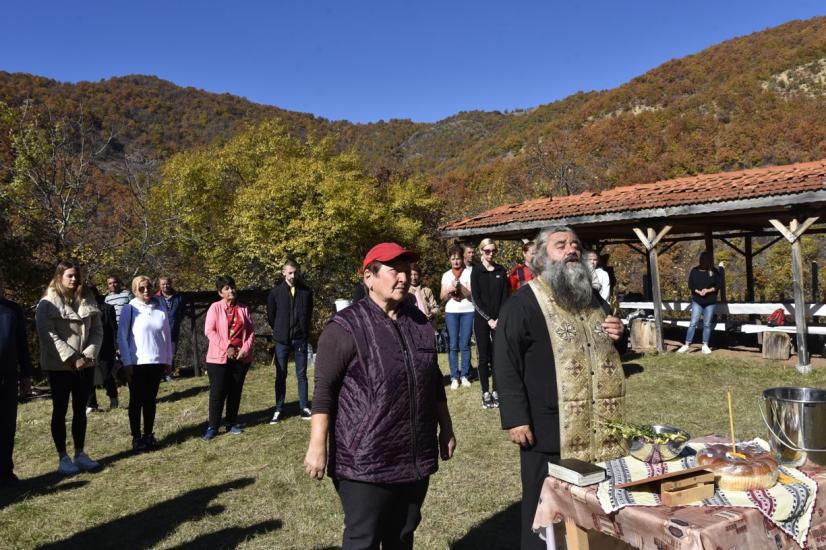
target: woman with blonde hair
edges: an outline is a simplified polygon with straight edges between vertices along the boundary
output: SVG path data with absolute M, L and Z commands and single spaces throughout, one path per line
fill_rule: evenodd
M 482 408 L 498 408 L 498 396 L 494 388 L 490 391 L 489 378 L 493 373 L 493 338 L 500 310 L 509 293 L 509 281 L 507 272 L 504 267 L 493 260 L 498 250 L 495 241 L 486 237 L 477 245 L 482 261 L 475 266 L 471 273 L 471 284 L 472 298 L 475 311 L 474 328 L 478 353 L 479 380 L 482 393 Z
M 131 285 L 134 298 L 122 308 L 118 329 L 118 343 L 122 361 L 128 373 L 130 396 L 128 411 L 133 450 L 137 452 L 154 449 L 158 444 L 154 436 L 154 425 L 157 395 L 161 379 L 166 371 L 171 368 L 173 351 L 170 327 L 167 312 L 163 301 L 153 294 L 152 282 L 147 276 L 139 275 L 134 277 Z M 141 416 L 143 416 L 143 436 L 141 430 Z
M 98 468 L 99 464 L 84 452 L 87 421 L 85 407 L 93 383 L 94 365 L 103 336 L 101 313 L 94 296 L 84 285 L 79 264 L 66 260 L 57 265 L 54 275 L 36 309 L 36 324 L 40 347 L 40 366 L 48 375 L 52 396 L 51 434 L 59 456 L 58 473 L 69 475 Z M 72 435 L 75 453 L 74 462 L 68 455 L 66 449 L 66 417 L 70 396 L 72 403 Z

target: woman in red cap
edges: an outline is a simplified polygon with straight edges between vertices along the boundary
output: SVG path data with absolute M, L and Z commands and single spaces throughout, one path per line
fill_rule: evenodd
M 393 243 L 380 243 L 367 253 L 362 266 L 367 298 L 335 314 L 320 336 L 316 366 L 310 442 L 305 459 L 305 469 L 313 478 L 322 479 L 325 472 L 331 477 L 341 500 L 345 517 L 342 549 L 368 548 L 413 548 L 413 534 L 421 519 L 421 507 L 428 489 L 429 477 L 438 469 L 438 456 L 447 461 L 452 457 L 456 444 L 434 343 L 432 328 L 424 314 L 406 299 L 410 282 L 410 263 L 418 260 L 418 254 Z

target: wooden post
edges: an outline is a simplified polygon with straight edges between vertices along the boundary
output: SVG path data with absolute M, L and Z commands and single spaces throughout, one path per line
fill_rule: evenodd
M 809 373 L 811 369 L 807 343 L 808 328 L 807 323 L 807 315 L 803 285 L 802 253 L 800 243 L 800 238 L 810 226 L 817 221 L 819 217 L 810 217 L 800 224 L 797 219 L 792 219 L 788 228 L 783 223 L 776 219 L 769 219 L 770 223 L 791 243 L 791 255 L 795 308 L 795 317 L 798 361 L 797 370 L 801 373 Z
M 819 303 L 819 295 L 820 297 L 819 288 L 819 265 L 817 261 L 813 261 L 811 266 L 812 288 L 812 303 Z
M 565 517 L 566 537 L 566 548 L 569 550 L 589 550 L 589 545 L 587 532 L 576 524 L 572 519 Z
M 657 350 L 661 352 L 665 352 L 665 346 L 663 336 L 662 301 L 660 284 L 658 270 L 658 259 L 656 247 L 660 240 L 671 230 L 671 226 L 666 225 L 658 232 L 653 228 L 647 228 L 646 234 L 639 228 L 632 228 L 648 252 L 648 262 L 651 278 L 652 302 L 653 300 L 656 331 Z
M 199 354 L 197 341 L 196 320 L 196 310 L 194 302 L 191 302 L 189 316 L 190 316 L 191 338 L 192 363 L 194 376 L 202 376 L 199 359 Z
M 711 228 L 706 228 L 705 233 L 705 244 L 706 252 L 709 256 L 710 263 L 713 266 L 715 262 L 713 234 Z
M 755 302 L 754 284 L 753 261 L 752 236 L 746 236 L 745 239 L 744 249 L 745 253 L 746 283 L 746 302 Z

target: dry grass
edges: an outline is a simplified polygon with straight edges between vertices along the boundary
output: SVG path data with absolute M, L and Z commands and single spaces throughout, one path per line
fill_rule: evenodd
M 126 409 L 91 415 L 86 450 L 105 465 L 101 472 L 66 478 L 55 475 L 56 457 L 49 433 L 50 403 L 42 400 L 21 406 L 15 456 L 17 473 L 30 481 L 25 491 L 0 493 L 0 545 L 4 548 L 291 548 L 300 549 L 334 547 L 339 543 L 343 516 L 331 483 L 309 480 L 301 468 L 310 424 L 293 416 L 275 427 L 268 424 L 273 404 L 271 367 L 261 365 L 250 371 L 240 411 L 247 430 L 240 436 L 222 435 L 209 443 L 201 441 L 207 407 L 207 378 L 185 379 L 161 386 L 156 433 L 164 448 L 151 454 L 132 455 Z M 471 389 L 448 392 L 459 443 L 456 459 L 444 464 L 433 478 L 425 506 L 423 523 L 417 532 L 417 548 L 513 548 L 518 542 L 519 481 L 517 452 L 499 428 L 497 413 L 480 409 L 478 384 Z M 762 361 L 746 362 L 732 357 L 666 354 L 627 357 L 629 419 L 642 422 L 663 422 L 681 427 L 696 435 L 728 430 L 724 390 L 733 389 L 739 437 L 765 436 L 756 407 L 756 398 L 764 388 L 780 385 L 826 386 L 826 369 L 817 369 L 807 377 Z M 294 376 L 287 397 L 295 399 Z

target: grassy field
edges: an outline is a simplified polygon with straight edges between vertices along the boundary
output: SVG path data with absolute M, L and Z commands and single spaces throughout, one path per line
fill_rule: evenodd
M 150 454 L 132 454 L 126 409 L 93 414 L 89 420 L 86 450 L 103 464 L 102 471 L 64 478 L 54 473 L 57 461 L 49 433 L 50 401 L 34 401 L 20 407 L 15 458 L 17 474 L 29 481 L 25 490 L 0 493 L 0 545 L 4 548 L 267 548 L 290 549 L 335 548 L 340 541 L 343 516 L 331 482 L 310 480 L 303 472 L 302 462 L 310 425 L 295 416 L 271 427 L 273 373 L 270 366 L 258 365 L 248 375 L 240 411 L 246 428 L 240 436 L 222 435 L 209 443 L 200 440 L 206 421 L 208 390 L 206 377 L 182 379 L 161 385 L 155 434 L 164 447 Z M 478 384 L 469 389 L 447 392 L 458 440 L 457 454 L 433 477 L 417 536 L 417 548 L 512 548 L 518 546 L 518 516 L 519 496 L 518 453 L 499 428 L 498 412 L 481 410 Z M 717 354 L 628 355 L 625 359 L 630 420 L 673 424 L 695 435 L 728 432 L 725 390 L 733 390 L 738 437 L 766 436 L 755 402 L 763 389 L 780 385 L 826 386 L 826 368 L 817 368 L 806 377 L 787 366 Z M 288 391 L 292 413 L 298 413 L 293 373 Z M 124 390 L 120 402 L 129 401 Z M 440 357 L 446 373 L 446 356 Z M 99 392 L 102 404 L 109 401 Z

